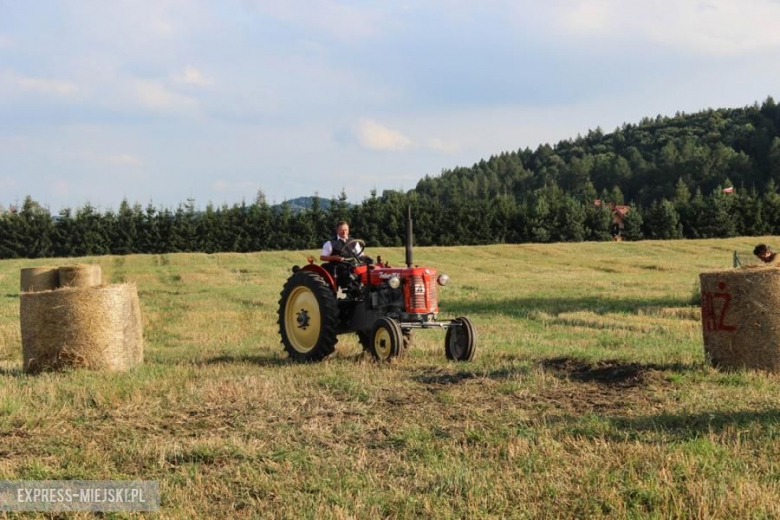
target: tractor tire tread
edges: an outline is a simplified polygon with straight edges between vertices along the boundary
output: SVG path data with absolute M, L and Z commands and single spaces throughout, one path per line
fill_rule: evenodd
M 334 352 L 338 341 L 336 330 L 338 319 L 338 309 L 336 301 L 336 297 L 328 283 L 317 273 L 309 271 L 298 271 L 287 280 L 280 295 L 278 317 L 279 330 L 283 347 L 290 357 L 298 361 L 313 362 L 322 360 Z M 314 294 L 320 306 L 320 314 L 322 318 L 321 331 L 316 345 L 307 353 L 302 353 L 296 350 L 289 341 L 285 329 L 285 305 L 292 290 L 301 285 L 306 285 Z

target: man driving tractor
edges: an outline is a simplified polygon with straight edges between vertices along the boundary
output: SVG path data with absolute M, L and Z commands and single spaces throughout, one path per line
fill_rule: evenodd
M 350 251 L 346 251 L 345 247 L 350 240 L 349 233 L 350 230 L 349 225 L 346 221 L 340 221 L 336 227 L 336 235 L 332 238 L 324 243 L 321 251 L 320 260 L 324 262 L 323 267 L 337 279 L 342 286 L 346 283 L 349 277 L 349 266 L 343 263 L 353 257 Z M 364 255 L 360 243 L 353 242 L 354 253 L 356 253 L 360 260 L 368 264 L 372 263 L 372 259 Z
M 346 256 L 342 254 L 344 246 L 349 240 L 349 224 L 345 221 L 340 221 L 336 227 L 336 236 L 324 243 L 321 251 L 320 260 L 324 262 L 343 262 Z M 357 252 L 359 255 L 362 251 L 358 250 Z
M 361 345 L 378 360 L 388 361 L 401 355 L 411 344 L 412 330 L 434 328 L 446 330 L 444 346 L 446 358 L 455 361 L 469 361 L 473 358 L 476 345 L 476 330 L 468 318 L 462 317 L 446 320 L 438 320 L 438 286 L 446 286 L 450 277 L 432 267 L 416 265 L 413 260 L 413 241 L 411 209 L 407 209 L 406 236 L 406 267 L 392 267 L 377 258 L 377 263 L 363 254 L 365 241 L 349 237 L 349 225 L 343 221 L 338 223 L 335 237 L 323 244 L 320 260 L 326 262 L 321 266 L 314 263 L 314 257 L 309 257 L 309 263 L 303 266 L 294 265 L 280 295 L 278 317 L 279 330 L 284 350 L 294 359 L 301 361 L 319 361 L 334 353 L 339 335 L 356 333 Z

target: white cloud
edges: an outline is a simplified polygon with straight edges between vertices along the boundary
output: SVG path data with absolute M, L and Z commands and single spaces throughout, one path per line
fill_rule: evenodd
M 398 131 L 390 129 L 370 119 L 361 119 L 355 127 L 355 135 L 358 141 L 363 147 L 374 150 L 383 151 L 402 151 L 408 148 L 412 145 L 412 141 L 407 137 Z
M 155 111 L 186 112 L 194 112 L 199 105 L 195 99 L 172 92 L 159 83 L 154 81 L 142 80 L 137 80 L 134 85 L 134 92 L 137 102 L 144 108 Z
M 587 0 L 574 5 L 575 6 L 565 13 L 562 19 L 563 24 L 573 32 L 586 34 L 591 33 L 598 33 L 609 29 L 614 21 L 612 19 L 614 11 L 609 0 Z
M 140 50 L 157 49 L 162 53 L 176 45 L 192 31 L 201 30 L 204 25 L 210 23 L 208 18 L 209 10 L 205 3 L 187 0 L 158 0 L 152 1 L 117 0 L 110 2 L 67 2 L 62 5 L 62 10 L 66 13 L 65 20 L 80 31 L 80 35 L 101 44 L 107 48 L 119 48 L 132 54 Z
M 40 78 L 30 77 L 18 74 L 14 72 L 6 72 L 0 79 L 4 83 L 11 87 L 13 91 L 25 93 L 33 93 L 48 96 L 68 97 L 76 94 L 79 90 L 77 85 L 68 81 L 56 79 Z
M 13 47 L 14 47 L 14 41 L 12 37 L 5 35 L 0 34 L 0 50 L 5 49 L 9 49 Z
M 214 84 L 213 79 L 207 77 L 199 70 L 191 66 L 188 66 L 182 71 L 171 75 L 171 79 L 178 83 L 195 86 L 202 87 L 210 86 Z
M 717 55 L 738 55 L 780 46 L 780 34 L 776 22 L 780 17 L 780 2 L 773 0 L 706 0 L 694 1 L 660 0 L 653 2 L 626 2 L 622 0 L 582 0 L 576 3 L 559 0 L 553 6 L 559 28 L 568 34 L 581 37 L 631 38 L 642 37 L 656 43 L 674 47 L 683 51 Z
M 354 127 L 354 135 L 361 146 L 368 149 L 380 151 L 390 151 L 397 152 L 409 150 L 428 150 L 448 154 L 460 152 L 460 147 L 455 140 L 445 140 L 438 137 L 424 138 L 413 138 L 370 119 L 361 119 Z

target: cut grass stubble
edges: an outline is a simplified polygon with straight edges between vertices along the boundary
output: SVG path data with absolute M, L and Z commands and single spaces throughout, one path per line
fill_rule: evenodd
M 163 516 L 350 518 L 410 517 L 771 517 L 779 514 L 780 390 L 777 377 L 758 372 L 721 373 L 704 363 L 699 314 L 689 306 L 691 285 L 700 271 L 728 265 L 722 249 L 747 249 L 755 238 L 717 241 L 688 241 L 680 251 L 670 242 L 430 248 L 417 248 L 416 261 L 449 273 L 453 281 L 439 296 L 444 317 L 469 316 L 480 333 L 477 360 L 464 364 L 446 363 L 440 331 L 418 332 L 409 355 L 390 365 L 378 365 L 362 353 L 354 336 L 341 336 L 336 356 L 321 364 L 299 365 L 288 362 L 281 351 L 276 323 L 276 301 L 291 264 L 304 262 L 308 252 L 241 254 L 138 256 L 77 259 L 101 264 L 106 283 L 115 275 L 138 285 L 146 336 L 146 364 L 127 374 L 78 371 L 27 376 L 22 374 L 18 324 L 18 270 L 32 262 L 2 261 L 0 270 L 0 479 L 140 479 L 161 481 Z M 401 249 L 379 249 L 376 253 L 399 264 Z

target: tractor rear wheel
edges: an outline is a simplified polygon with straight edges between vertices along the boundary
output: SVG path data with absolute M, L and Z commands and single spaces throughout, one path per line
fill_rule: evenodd
M 290 277 L 283 288 L 279 302 L 278 321 L 282 345 L 291 358 L 300 361 L 319 361 L 334 352 L 337 341 L 336 330 L 338 319 L 338 309 L 334 292 L 321 276 L 311 271 L 299 271 Z
M 476 330 L 471 321 L 465 317 L 460 317 L 452 321 L 456 324 L 448 328 L 445 338 L 445 352 L 447 359 L 455 361 L 469 361 L 473 359 L 476 347 Z
M 403 351 L 403 336 L 400 325 L 394 320 L 390 318 L 380 318 L 375 323 L 371 337 L 370 350 L 372 354 L 377 360 L 384 361 L 389 361 L 393 358 L 400 356 Z

